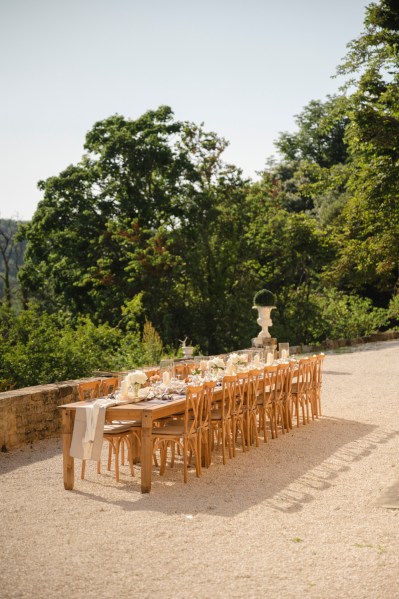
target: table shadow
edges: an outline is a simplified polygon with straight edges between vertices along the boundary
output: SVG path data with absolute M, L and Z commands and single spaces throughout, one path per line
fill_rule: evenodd
M 355 463 L 366 458 L 377 448 L 399 434 L 397 430 L 385 432 L 372 425 L 338 418 L 324 417 L 308 425 L 296 428 L 289 433 L 267 443 L 260 440 L 260 446 L 245 453 L 238 451 L 236 457 L 223 466 L 219 451 L 210 469 L 203 469 L 202 478 L 196 478 L 194 470 L 190 470 L 188 484 L 183 484 L 182 463 L 176 463 L 173 471 L 168 467 L 164 476 L 160 477 L 157 469 L 153 468 L 153 485 L 150 495 L 140 495 L 139 467 L 135 479 L 123 483 L 124 488 L 132 491 L 132 500 L 108 500 L 102 493 L 99 482 L 99 495 L 77 488 L 73 492 L 100 502 L 113 504 L 126 511 L 154 511 L 171 515 L 180 514 L 193 515 L 201 513 L 226 517 L 231 517 L 262 503 L 275 510 L 288 513 L 301 511 L 306 504 L 315 500 L 337 480 L 343 472 L 349 471 Z

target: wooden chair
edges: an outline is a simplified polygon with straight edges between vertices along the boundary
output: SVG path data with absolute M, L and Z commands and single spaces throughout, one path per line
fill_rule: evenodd
M 246 431 L 244 421 L 244 406 L 246 405 L 249 388 L 249 376 L 248 372 L 237 373 L 237 394 L 235 402 L 234 402 L 231 416 L 232 420 L 232 429 L 233 451 L 233 457 L 235 456 L 235 452 L 237 439 L 237 433 L 240 432 L 241 436 L 242 450 L 246 452 Z
M 302 411 L 302 423 L 307 424 L 307 418 L 305 413 L 305 409 L 307 404 L 307 384 L 308 378 L 309 358 L 303 358 L 299 360 L 297 369 L 292 383 L 291 390 L 292 404 L 295 408 L 297 428 L 300 424 L 300 417 L 299 412 L 300 406 Z
M 134 423 L 129 422 L 105 423 L 103 437 L 109 443 L 108 466 L 108 470 L 111 470 L 112 453 L 115 453 L 115 471 L 116 481 L 119 482 L 119 451 L 122 440 L 126 442 L 128 446 L 129 463 L 132 476 L 134 476 L 133 461 L 133 446 L 134 436 L 138 437 L 138 432 L 133 431 L 132 427 Z M 101 385 L 100 381 L 90 381 L 88 382 L 80 383 L 78 389 L 80 401 L 99 398 Z M 85 473 L 86 460 L 82 460 L 81 479 L 84 479 Z M 97 473 L 101 473 L 101 464 L 99 460 L 97 463 Z
M 102 397 L 106 397 L 115 392 L 118 387 L 118 379 L 117 377 L 113 377 L 111 378 L 106 378 L 101 380 L 100 385 L 100 396 Z
M 153 428 L 152 432 L 152 436 L 154 444 L 154 452 L 158 447 L 161 453 L 160 474 L 163 475 L 166 467 L 167 449 L 172 444 L 176 444 L 182 449 L 184 464 L 184 482 L 187 483 L 188 475 L 188 451 L 194 453 L 195 458 L 196 474 L 198 478 L 201 474 L 201 444 L 202 430 L 201 426 L 204 410 L 204 388 L 202 384 L 198 386 L 188 386 L 186 393 L 186 397 L 184 417 L 183 421 L 173 421 L 165 424 L 165 426 L 160 428 Z
M 222 398 L 220 404 L 220 408 L 211 410 L 210 417 L 210 425 L 212 436 L 212 447 L 213 445 L 213 433 L 217 432 L 218 440 L 221 436 L 222 446 L 222 454 L 223 464 L 226 465 L 226 447 L 228 444 L 229 453 L 229 457 L 233 458 L 232 441 L 232 414 L 234 407 L 237 392 L 236 388 L 237 382 L 237 377 L 232 375 L 227 375 L 223 377 L 222 386 Z
M 272 437 L 274 434 L 273 430 L 274 424 L 274 415 L 272 401 L 272 396 L 274 392 L 276 381 L 277 366 L 266 366 L 263 371 L 263 377 L 261 387 L 261 393 L 258 399 L 259 428 L 263 428 L 264 442 L 267 442 L 267 419 L 269 419 Z
M 291 366 L 288 364 L 278 364 L 277 366 L 275 383 L 271 398 L 272 402 L 272 438 L 277 438 L 278 434 L 279 424 L 281 424 L 281 430 L 284 435 L 286 427 L 286 425 L 284 398 L 285 384 L 287 374 Z
M 178 379 L 179 377 L 183 380 L 185 379 L 188 373 L 186 364 L 175 364 L 174 368 L 175 374 L 175 375 Z
M 313 381 L 314 391 L 314 405 L 315 413 L 317 418 L 322 415 L 321 406 L 321 397 L 322 377 L 322 373 L 323 363 L 326 356 L 322 353 L 315 356 L 315 361 Z
M 261 391 L 261 380 L 263 373 L 263 369 L 253 369 L 248 372 L 248 391 L 246 395 L 246 403 L 244 407 L 244 418 L 246 430 L 246 441 L 247 447 L 249 450 L 254 440 L 257 447 L 259 446 L 258 427 L 257 423 L 258 407 L 258 401 Z
M 306 372 L 306 408 L 307 422 L 310 423 L 310 414 L 314 422 L 315 416 L 317 413 L 316 398 L 315 377 L 315 373 L 317 361 L 316 360 L 316 356 L 308 357 L 308 362 Z
M 204 388 L 204 403 L 201 427 L 202 431 L 202 442 L 204 446 L 204 464 L 207 468 L 211 465 L 212 457 L 212 443 L 211 420 L 211 412 L 214 401 L 214 393 L 216 382 L 212 381 L 208 381 L 203 384 Z
M 283 413 L 286 433 L 292 428 L 292 387 L 293 377 L 296 370 L 296 361 L 291 360 L 289 363 L 289 367 L 286 371 L 284 380 L 283 391 Z

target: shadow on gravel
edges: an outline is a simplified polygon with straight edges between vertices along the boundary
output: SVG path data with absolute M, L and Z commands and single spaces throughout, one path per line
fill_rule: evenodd
M 57 455 L 62 454 L 62 441 L 60 437 L 37 441 L 33 444 L 29 445 L 25 445 L 10 451 L 0 453 L 0 476 L 7 473 L 22 467 L 25 467 L 36 462 L 44 461 L 52 458 Z
M 154 467 L 152 492 L 148 495 L 140 495 L 139 467 L 134 481 L 126 483 L 132 493 L 132 500 L 111 501 L 107 499 L 105 484 L 99 491 L 100 496 L 85 492 L 83 488 L 72 492 L 103 503 L 110 503 L 128 511 L 157 511 L 167 515 L 180 514 L 192 515 L 204 513 L 225 517 L 233 516 L 260 504 L 265 504 L 274 510 L 290 513 L 302 510 L 304 505 L 320 497 L 321 493 L 337 483 L 341 474 L 350 470 L 355 463 L 366 458 L 382 444 L 399 435 L 399 431 L 384 432 L 371 425 L 337 418 L 325 417 L 266 443 L 260 440 L 259 448 L 252 448 L 250 452 L 240 452 L 224 466 L 218 453 L 210 469 L 203 469 L 203 476 L 197 480 L 193 468 L 189 473 L 188 485 L 183 484 L 182 464 L 177 462 L 173 470 L 168 468 L 163 478 Z

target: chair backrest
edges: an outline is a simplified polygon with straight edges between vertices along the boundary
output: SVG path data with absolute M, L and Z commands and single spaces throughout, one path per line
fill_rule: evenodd
M 263 374 L 263 369 L 253 369 L 248 372 L 248 379 L 249 383 L 247 397 L 247 405 L 249 410 L 252 411 L 257 409 L 257 403 L 259 395 L 261 392 L 261 378 Z
M 246 405 L 249 388 L 249 372 L 240 372 L 236 374 L 237 380 L 237 397 L 233 407 L 234 412 L 238 414 L 242 412 L 245 403 Z
M 185 434 L 193 434 L 199 429 L 203 418 L 204 402 L 204 385 L 200 385 L 196 386 L 188 386 L 186 392 L 185 414 L 184 419 L 184 430 Z
M 106 397 L 112 393 L 114 393 L 118 386 L 118 380 L 117 376 L 112 378 L 101 379 L 99 392 L 102 397 Z
M 158 368 L 153 368 L 151 369 L 144 369 L 145 374 L 146 374 L 148 379 L 153 376 L 160 376 L 160 369 Z
M 288 401 L 291 395 L 292 384 L 293 378 L 297 368 L 297 362 L 291 359 L 288 365 L 289 367 L 287 370 L 285 374 L 284 389 L 284 398 L 287 402 Z
M 273 401 L 276 403 L 280 403 L 284 400 L 285 396 L 285 392 L 286 378 L 289 373 L 291 367 L 289 363 L 279 364 L 277 365 L 275 386 L 274 389 Z
M 237 375 L 224 375 L 222 382 L 222 399 L 221 403 L 222 419 L 223 420 L 230 418 L 233 411 L 236 400 L 237 392 Z
M 306 374 L 306 389 L 307 393 L 311 392 L 314 388 L 315 372 L 317 362 L 316 360 L 316 356 L 312 356 L 307 358 Z
M 187 374 L 187 369 L 186 364 L 175 364 L 174 368 L 175 374 L 176 377 L 180 377 L 182 379 L 186 378 Z
M 325 358 L 325 354 L 321 353 L 315 356 L 314 355 L 315 360 L 314 379 L 314 384 L 317 388 L 321 387 L 322 379 L 322 372 L 323 362 Z
M 196 362 L 189 362 L 185 364 L 187 374 L 191 374 L 193 371 L 198 370 L 199 370 L 200 365 Z
M 306 393 L 308 372 L 309 358 L 303 358 L 298 361 L 298 366 L 295 377 L 297 382 L 297 393 L 302 394 Z
M 271 403 L 275 390 L 277 369 L 277 365 L 271 365 L 265 367 L 263 371 L 263 377 L 262 394 L 263 404 L 265 407 Z
M 90 381 L 84 382 L 79 384 L 78 389 L 79 397 L 80 401 L 88 400 L 93 399 L 99 397 L 100 383 L 99 381 Z
M 208 381 L 203 384 L 204 390 L 204 394 L 203 407 L 201 415 L 200 427 L 204 430 L 209 428 L 211 408 L 213 404 L 214 400 L 214 393 L 216 382 L 214 381 Z

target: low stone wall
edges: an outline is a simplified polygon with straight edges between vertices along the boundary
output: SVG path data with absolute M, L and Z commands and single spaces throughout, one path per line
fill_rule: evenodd
M 398 339 L 399 337 L 399 331 L 388 331 L 377 333 L 367 336 L 349 339 L 343 339 L 331 340 L 327 339 L 324 343 L 317 345 L 306 345 L 290 346 L 290 354 L 299 354 L 314 353 L 326 350 L 331 350 L 338 349 L 342 347 L 346 347 L 359 345 L 372 342 L 384 341 Z
M 6 451 L 37 440 L 56 436 L 60 434 L 61 422 L 60 412 L 57 406 L 78 401 L 78 387 L 80 380 L 62 382 L 57 384 L 37 386 L 0 393 L 0 451 Z M 399 338 L 399 331 L 389 331 L 355 339 L 327 341 L 321 346 L 301 345 L 290 348 L 290 354 L 315 353 L 327 349 L 336 349 L 346 346 L 351 346 L 371 342 L 391 340 Z M 101 380 L 99 378 L 83 380 Z
M 31 387 L 0 393 L 0 448 L 3 452 L 37 440 L 52 437 L 60 434 L 61 421 L 60 412 L 58 406 L 78 400 L 78 385 L 80 381 L 68 381 L 57 384 L 44 385 Z

